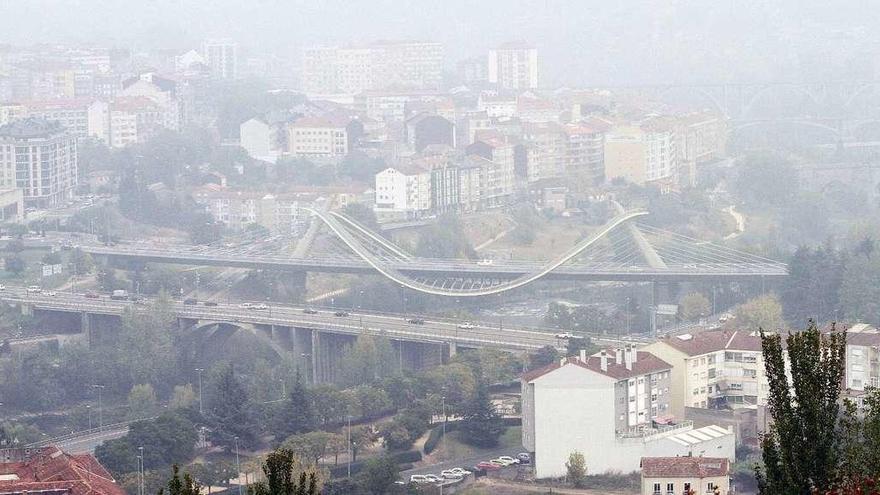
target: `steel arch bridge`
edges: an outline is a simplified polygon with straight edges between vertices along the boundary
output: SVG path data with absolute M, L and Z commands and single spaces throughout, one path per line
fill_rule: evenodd
M 638 225 L 632 221 L 649 214 L 646 210 L 623 211 L 567 251 L 547 262 L 530 261 L 481 263 L 470 260 L 439 260 L 411 256 L 386 239 L 339 213 L 308 209 L 328 229 L 349 253 L 386 278 L 404 287 L 427 294 L 450 297 L 476 297 L 493 295 L 519 288 L 550 275 L 572 274 L 572 278 L 591 276 L 597 278 L 647 280 L 670 278 L 750 277 L 754 278 L 783 276 L 788 272 L 785 264 L 762 257 L 701 241 L 646 225 Z M 338 251 L 334 256 L 346 256 Z

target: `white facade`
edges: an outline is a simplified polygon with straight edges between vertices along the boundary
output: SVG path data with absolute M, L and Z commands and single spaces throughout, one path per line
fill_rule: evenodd
M 523 445 L 535 454 L 535 474 L 537 478 L 560 477 L 566 474 L 565 464 L 571 452 L 578 451 L 583 454 L 590 472 L 597 473 L 616 471 L 625 473 L 638 470 L 641 456 L 709 455 L 734 459 L 734 434 L 717 426 L 712 426 L 695 430 L 688 422 L 663 430 L 645 430 L 640 434 L 619 434 L 616 429 L 615 392 L 616 378 L 591 371 L 569 361 L 560 367 L 524 384 L 522 397 L 523 423 Z
M 238 75 L 238 45 L 234 41 L 222 39 L 216 40 L 206 40 L 203 44 L 203 56 L 213 75 L 221 79 L 236 79 Z
M 37 207 L 52 207 L 70 198 L 77 184 L 77 156 L 76 137 L 57 123 L 41 119 L 27 118 L 0 127 L 0 188 L 14 187 L 21 190 L 26 205 Z
M 289 153 L 294 156 L 309 156 L 319 158 L 341 157 L 347 154 L 349 145 L 346 126 L 321 119 L 304 118 L 288 126 L 288 133 Z
M 864 392 L 867 388 L 880 386 L 880 333 L 877 329 L 866 324 L 855 324 L 847 330 L 846 362 L 845 369 L 845 388 L 855 392 Z
M 499 89 L 518 90 L 533 89 L 538 87 L 538 56 L 536 48 L 518 44 L 508 44 L 489 51 L 488 60 L 488 79 L 489 83 L 498 85 Z
M 377 213 L 391 213 L 402 214 L 408 217 L 416 216 L 431 209 L 431 171 L 418 169 L 414 167 L 409 168 L 399 167 L 390 167 L 376 174 L 375 181 L 375 208 Z
M 253 158 L 274 163 L 282 152 L 278 145 L 278 130 L 273 126 L 260 119 L 253 118 L 240 124 L 240 146 Z

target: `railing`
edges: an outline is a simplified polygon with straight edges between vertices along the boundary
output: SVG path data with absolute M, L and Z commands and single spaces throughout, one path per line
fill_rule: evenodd
M 107 431 L 119 430 L 132 424 L 139 421 L 144 421 L 153 419 L 156 417 L 148 417 L 111 424 L 101 426 L 68 434 L 39 441 L 23 446 L 26 448 L 36 448 L 50 445 L 57 444 Z
M 644 438 L 656 435 L 668 433 L 680 430 L 689 430 L 693 428 L 693 421 L 690 420 L 686 420 L 674 425 L 661 426 L 656 428 L 643 428 L 633 429 L 617 433 L 617 438 Z

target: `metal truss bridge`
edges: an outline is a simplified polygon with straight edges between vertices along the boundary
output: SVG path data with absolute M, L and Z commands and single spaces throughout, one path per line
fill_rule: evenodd
M 308 210 L 333 235 L 319 246 L 312 242 L 302 256 L 245 254 L 222 248 L 212 248 L 195 251 L 184 251 L 158 247 L 124 245 L 114 246 L 81 246 L 84 250 L 98 256 L 155 262 L 268 269 L 282 269 L 312 272 L 378 273 L 404 287 L 432 295 L 452 297 L 476 297 L 494 295 L 518 288 L 539 280 L 567 280 L 665 282 L 710 279 L 758 279 L 786 276 L 786 264 L 633 222 L 649 213 L 644 210 L 621 211 L 619 214 L 568 250 L 549 261 L 502 260 L 486 261 L 416 257 L 346 216 L 333 212 Z

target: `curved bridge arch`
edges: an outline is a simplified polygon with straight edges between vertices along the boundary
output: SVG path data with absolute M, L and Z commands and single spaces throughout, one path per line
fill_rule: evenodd
M 806 120 L 792 119 L 793 120 L 781 119 L 779 120 L 759 120 L 740 124 L 735 126 L 731 129 L 732 133 L 740 132 L 752 128 L 758 128 L 764 126 L 781 126 L 785 125 L 807 127 L 822 130 L 828 132 L 834 137 L 834 141 L 839 141 L 842 137 L 839 129 L 823 123 Z
M 539 279 L 575 257 L 589 247 L 596 243 L 622 224 L 637 217 L 649 214 L 646 210 L 636 210 L 623 213 L 613 218 L 600 229 L 536 272 L 525 274 L 513 280 L 488 288 L 450 290 L 431 286 L 415 281 L 400 271 L 386 266 L 375 256 L 363 247 L 359 241 L 342 227 L 337 219 L 343 219 L 343 216 L 333 212 L 327 213 L 313 209 L 306 209 L 321 220 L 338 237 L 351 249 L 374 269 L 387 278 L 408 288 L 421 292 L 433 295 L 461 297 L 477 297 L 497 294 L 518 288 Z M 364 230 L 360 231 L 375 240 L 376 235 Z
M 819 98 L 808 89 L 795 84 L 788 85 L 769 85 L 760 89 L 751 96 L 744 105 L 740 114 L 743 119 L 750 119 L 754 118 L 752 114 L 759 103 L 768 96 L 772 96 L 774 92 L 784 92 L 789 95 L 796 95 L 808 99 L 815 109 L 820 105 Z

